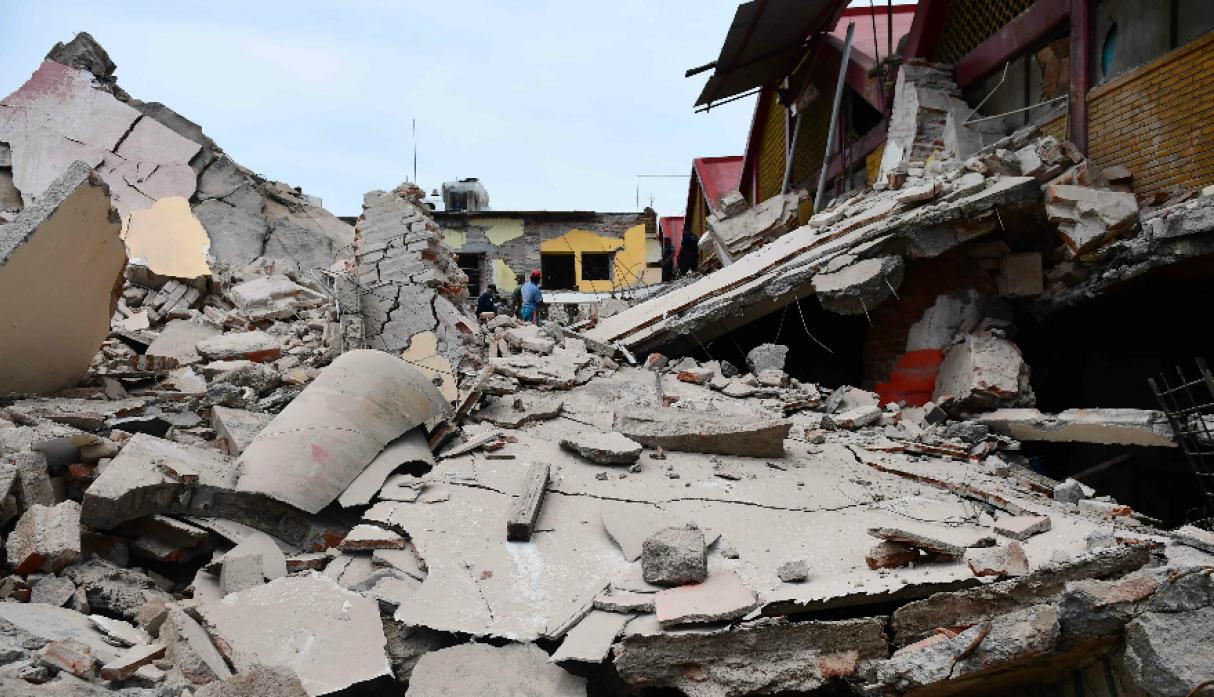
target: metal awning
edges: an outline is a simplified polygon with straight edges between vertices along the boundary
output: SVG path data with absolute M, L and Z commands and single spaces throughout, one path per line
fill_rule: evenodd
M 742 93 L 788 74 L 800 56 L 805 42 L 817 32 L 829 29 L 846 4 L 845 0 L 754 0 L 739 5 L 716 62 L 714 72 L 696 102 L 696 106 L 710 104 Z

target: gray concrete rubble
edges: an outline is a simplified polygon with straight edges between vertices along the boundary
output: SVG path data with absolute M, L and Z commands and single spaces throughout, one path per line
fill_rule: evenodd
M 665 412 L 648 412 L 632 411 L 616 414 L 615 430 L 644 446 L 679 451 L 760 457 L 781 457 L 784 451 L 783 441 L 791 427 L 791 423 L 781 419 L 705 413 L 692 413 L 685 410 L 669 410 Z
M 1100 408 L 1127 352 L 1152 366 L 1158 359 L 1133 341 L 1094 348 L 1082 374 L 1050 363 L 1055 314 L 1099 298 L 1104 313 L 1135 292 L 1125 281 L 1199 280 L 1197 260 L 1214 252 L 1214 192 L 1142 191 L 1128 167 L 1089 164 L 1074 145 L 1031 126 L 1007 133 L 1002 119 L 977 119 L 948 67 L 907 58 L 898 68 L 880 169 L 811 213 L 801 187 L 754 203 L 730 190 L 708 216 L 697 271 L 670 283 L 607 293 L 554 293 L 537 323 L 472 310 L 476 283 L 513 279 L 515 269 L 499 263 L 495 213 L 476 214 L 487 239 L 456 257 L 418 184 L 368 193 L 355 227 L 335 217 L 299 189 L 250 173 L 181 114 L 122 92 L 106 51 L 85 33 L 55 47 L 26 84 L 0 102 L 0 327 L 0 427 L 0 695 L 207 697 L 354 695 L 684 695 L 699 697 L 793 694 L 937 695 L 1056 692 L 1194 696 L 1213 681 L 1214 535 L 1195 510 L 1176 531 L 1155 518 L 1147 460 L 1185 456 L 1173 431 L 1203 426 L 1200 413 L 1172 421 L 1150 408 Z M 631 232 L 612 269 L 636 255 Z
M 243 492 L 258 493 L 296 506 L 313 514 L 337 498 L 389 442 L 420 424 L 443 415 L 447 408 L 441 394 L 418 369 L 383 352 L 359 349 L 342 355 L 261 431 L 240 456 L 237 489 Z M 328 407 L 348 394 L 358 395 L 348 411 L 335 412 Z
M 72 386 L 80 380 L 109 331 L 109 318 L 114 310 L 126 255 L 119 235 L 120 221 L 112 209 L 109 188 L 87 163 L 67 161 L 39 191 L 44 192 L 11 222 L 0 224 L 0 297 L 5 299 L 0 309 L 5 331 L 0 343 L 0 392 L 52 393 Z
M 585 679 L 576 676 L 549 662 L 549 657 L 536 646 L 510 645 L 503 647 L 479 644 L 466 644 L 443 649 L 426 654 L 416 663 L 407 693 L 408 697 L 455 697 L 463 695 L 478 695 L 505 694 L 521 697 L 580 697 L 586 693 Z

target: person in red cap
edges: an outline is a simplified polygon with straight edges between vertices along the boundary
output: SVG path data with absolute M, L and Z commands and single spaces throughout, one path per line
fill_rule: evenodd
M 532 270 L 529 280 L 522 288 L 522 305 L 520 316 L 522 320 L 538 324 L 540 307 L 543 301 L 540 286 L 542 276 L 540 270 Z

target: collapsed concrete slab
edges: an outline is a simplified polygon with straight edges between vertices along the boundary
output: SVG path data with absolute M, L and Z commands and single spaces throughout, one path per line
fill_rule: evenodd
M 636 687 L 672 687 L 691 697 L 727 697 L 733 695 L 813 691 L 832 681 L 862 674 L 887 656 L 887 648 L 880 617 L 832 622 L 808 621 L 794 623 L 772 619 L 743 623 L 733 630 L 716 629 L 700 632 L 666 634 L 656 631 L 642 632 L 627 628 L 625 637 L 615 645 L 613 663 L 624 682 Z
M 338 357 L 256 437 L 240 456 L 237 490 L 264 495 L 288 503 L 310 513 L 318 512 L 345 491 L 389 442 L 421 424 L 447 413 L 447 402 L 421 372 L 389 354 L 372 350 L 355 350 Z
M 690 624 L 708 624 L 736 619 L 745 615 L 757 606 L 758 602 L 754 594 L 734 572 L 721 572 L 709 575 L 702 583 L 695 583 L 659 591 L 655 597 L 655 611 L 657 620 L 662 627 Z
M 637 410 L 616 414 L 615 430 L 643 446 L 668 450 L 756 457 L 782 457 L 784 453 L 784 440 L 792 426 L 790 421 L 755 415 L 727 414 L 670 409 L 660 412 L 648 412 Z
M 158 514 L 185 515 L 227 518 L 244 523 L 302 547 L 323 549 L 345 529 L 304 514 L 292 506 L 253 492 L 237 492 L 237 465 L 215 452 L 168 441 L 144 434 L 136 434 L 90 486 L 83 497 L 81 519 L 85 525 L 105 531 L 132 519 Z
M 368 504 L 376 494 L 380 492 L 389 476 L 397 470 L 407 465 L 418 465 L 433 466 L 434 458 L 427 443 L 424 433 L 419 429 L 415 429 L 391 441 L 355 479 L 338 498 L 338 503 L 344 508 Z
M 1045 187 L 1046 212 L 1051 222 L 1057 225 L 1059 233 L 1072 256 L 1083 255 L 1126 232 L 1138 221 L 1138 205 L 1133 193 L 1110 191 L 1075 185 L 1056 184 Z
M 996 432 L 1022 441 L 1037 442 L 1067 442 L 1158 447 L 1177 447 L 1175 436 L 1163 413 L 1158 411 L 1131 409 L 1073 409 L 1054 414 L 1045 414 L 1035 409 L 1001 409 L 978 415 L 975 420 Z
M 706 219 L 708 230 L 700 242 L 701 268 L 711 268 L 726 266 L 753 250 L 775 239 L 796 227 L 798 219 L 798 208 L 807 195 L 804 189 L 796 189 L 788 193 L 772 196 L 751 207 L 745 207 L 735 215 L 729 215 L 723 210 L 714 213 Z
M 586 692 L 586 681 L 549 662 L 547 653 L 533 645 L 510 644 L 500 647 L 482 644 L 464 644 L 424 654 L 413 669 L 407 697 L 461 697 L 465 695 L 510 695 L 520 697 L 583 697 Z
M 127 258 L 119 234 L 119 219 L 111 207 L 107 185 L 83 162 L 65 163 L 66 171 L 37 191 L 41 193 L 11 222 L 0 226 L 0 299 L 0 320 L 6 328 L 0 342 L 0 392 L 55 392 L 77 384 L 110 329 L 110 322 L 122 285 L 122 271 Z
M 864 315 L 897 291 L 902 282 L 904 263 L 901 257 L 895 256 L 846 261 L 847 256 L 837 257 L 820 273 L 813 277 L 812 286 L 823 308 L 839 314 L 850 315 Z
M 386 642 L 376 602 L 345 589 L 329 578 L 314 573 L 306 576 L 279 578 L 267 584 L 229 595 L 221 600 L 202 605 L 198 609 L 210 632 L 224 645 L 239 674 L 261 665 L 283 667 L 294 671 L 311 697 L 327 694 L 391 673 L 385 650 Z

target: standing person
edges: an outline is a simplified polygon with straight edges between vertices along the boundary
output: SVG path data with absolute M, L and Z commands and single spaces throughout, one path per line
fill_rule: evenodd
M 491 283 L 483 293 L 477 298 L 477 311 L 478 315 L 486 313 L 497 313 L 498 294 L 496 285 Z
M 521 318 L 522 302 L 522 288 L 525 281 L 524 273 L 516 273 L 516 286 L 511 295 L 510 310 L 512 316 L 516 318 Z
M 663 282 L 668 282 L 674 280 L 675 262 L 675 251 L 671 239 L 666 237 L 663 244 L 661 266 Z
M 699 260 L 698 243 L 698 237 L 689 229 L 685 229 L 681 241 L 681 245 L 678 256 L 678 268 L 680 276 L 685 275 L 697 269 Z
M 523 286 L 521 291 L 522 303 L 520 317 L 523 321 L 539 324 L 539 314 L 542 303 L 542 293 L 540 289 L 541 275 L 540 270 L 532 270 L 529 281 Z

